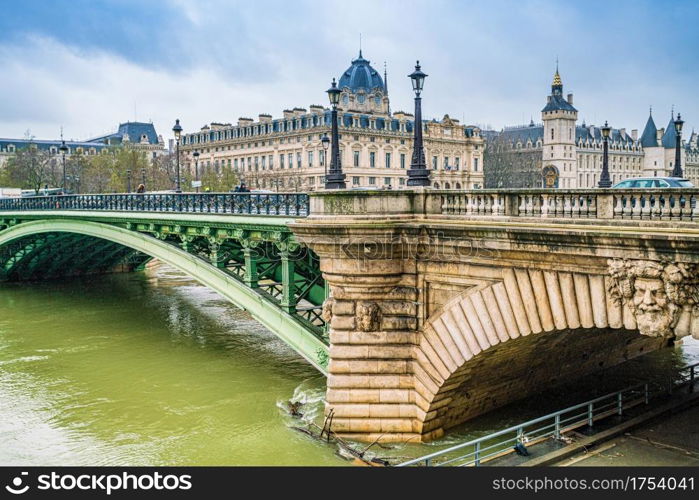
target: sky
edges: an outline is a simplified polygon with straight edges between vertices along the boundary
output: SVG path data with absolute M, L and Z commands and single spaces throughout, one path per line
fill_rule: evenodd
M 672 106 L 682 113 L 687 131 L 699 125 L 699 1 L 690 0 L 661 1 L 465 0 L 242 0 L 4 0 L 0 26 L 0 96 L 0 137 L 58 138 L 62 126 L 67 139 L 82 140 L 114 131 L 124 121 L 152 121 L 167 142 L 177 117 L 186 132 L 193 132 L 209 122 L 237 122 L 238 117 L 268 113 L 280 118 L 283 109 L 327 103 L 326 88 L 347 69 L 358 54 L 360 35 L 364 57 L 381 73 L 386 62 L 392 110 L 413 111 L 413 94 L 408 76 L 418 58 L 427 77 L 423 94 L 423 117 L 441 119 L 445 114 L 469 124 L 495 128 L 540 121 L 558 58 L 565 93 L 573 92 L 580 121 L 642 131 L 651 105 L 658 128 L 667 126 Z

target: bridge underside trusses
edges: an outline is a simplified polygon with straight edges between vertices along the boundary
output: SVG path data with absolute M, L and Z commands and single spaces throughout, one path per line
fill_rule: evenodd
M 325 324 L 321 316 L 322 305 L 326 295 L 325 283 L 319 268 L 318 257 L 308 248 L 297 243 L 292 234 L 283 223 L 208 224 L 195 221 L 188 223 L 166 221 L 110 220 L 101 219 L 101 224 L 144 235 L 177 248 L 196 258 L 200 265 L 214 268 L 232 278 L 255 296 L 294 318 L 324 345 L 328 344 Z M 126 272 L 142 269 L 153 256 L 133 246 L 109 238 L 68 231 L 40 231 L 2 242 L 2 234 L 29 222 L 37 221 L 37 217 L 21 218 L 0 218 L 0 281 L 31 281 L 114 272 Z M 327 359 L 324 347 L 316 360 L 322 367 Z

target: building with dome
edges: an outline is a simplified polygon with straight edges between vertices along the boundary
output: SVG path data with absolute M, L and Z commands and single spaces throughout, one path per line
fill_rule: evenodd
M 307 108 L 296 107 L 284 110 L 280 117 L 260 113 L 256 119 L 241 116 L 236 123 L 209 123 L 196 132 L 183 134 L 181 149 L 185 166 L 194 174 L 195 164 L 193 153 L 199 152 L 198 165 L 200 176 L 209 171 L 221 172 L 225 169 L 233 169 L 250 188 L 284 191 L 303 191 L 323 188 L 325 171 L 329 167 L 321 140 L 325 134 L 330 135 L 331 111 L 327 106 L 312 105 Z M 391 112 L 386 71 L 381 75 L 360 52 L 347 69 L 339 76 L 338 83 L 341 93 L 338 109 L 341 160 L 348 188 L 401 189 L 405 186 L 412 153 L 414 118 L 409 112 Z M 479 127 L 463 125 L 446 115 L 440 120 L 422 121 L 426 159 L 432 170 L 432 182 L 435 187 L 452 189 L 481 188 L 484 182 L 482 156 L 484 143 Z M 319 91 L 319 98 L 328 99 L 324 92 Z
M 545 107 L 541 111 L 542 123 L 536 124 L 532 121 L 527 125 L 506 127 L 501 131 L 483 131 L 488 141 L 486 159 L 486 187 L 534 187 L 589 188 L 596 187 L 602 170 L 603 138 L 599 125 L 578 124 L 578 110 L 574 107 L 572 92 L 564 97 L 562 80 L 557 68 Z M 629 132 L 624 128 L 612 128 L 609 139 L 609 166 L 610 176 L 613 184 L 630 177 L 655 177 L 670 176 L 674 166 L 676 141 L 674 117 L 671 113 L 667 127 L 657 129 L 651 112 L 640 139 L 636 128 Z M 699 150 L 696 133 L 691 133 L 681 146 L 682 167 L 684 176 L 699 186 Z

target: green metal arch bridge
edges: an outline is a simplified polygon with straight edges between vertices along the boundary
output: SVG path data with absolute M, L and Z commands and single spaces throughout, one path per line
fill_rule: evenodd
M 168 264 L 200 282 L 247 311 L 325 375 L 328 357 L 328 339 L 321 311 L 326 291 L 317 256 L 309 249 L 299 244 L 287 225 L 293 218 L 307 214 L 307 195 L 232 195 L 224 194 L 186 195 L 155 195 L 98 195 L 47 197 L 13 200 L 0 200 L 0 281 L 33 281 L 111 272 L 140 270 L 153 258 Z

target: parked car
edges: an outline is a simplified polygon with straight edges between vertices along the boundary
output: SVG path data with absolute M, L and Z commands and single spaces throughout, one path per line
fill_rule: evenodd
M 613 188 L 665 188 L 691 188 L 695 187 L 692 182 L 687 179 L 675 177 L 643 177 L 639 178 L 627 179 L 616 184 Z
M 627 179 L 614 185 L 612 189 L 641 189 L 660 190 L 670 188 L 694 188 L 693 183 L 687 179 L 676 177 L 642 177 L 638 178 Z M 683 196 L 680 196 L 680 207 L 685 207 L 687 199 Z M 674 209 L 676 197 L 670 197 L 670 207 Z M 651 196 L 649 200 L 652 208 L 655 204 L 655 197 Z M 696 199 L 691 199 L 690 205 L 692 209 L 696 206 Z M 636 206 L 636 201 L 634 197 L 630 200 L 632 208 Z M 622 205 L 626 208 L 627 201 L 626 197 L 622 197 Z M 646 199 L 641 197 L 641 207 L 645 207 Z M 661 195 L 659 199 L 661 205 L 665 203 L 665 198 Z

